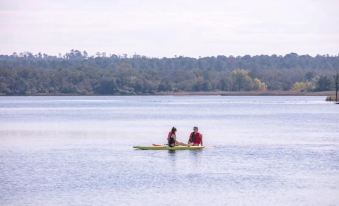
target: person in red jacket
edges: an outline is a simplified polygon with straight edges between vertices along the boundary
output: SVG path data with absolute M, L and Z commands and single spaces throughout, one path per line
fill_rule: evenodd
M 203 141 L 202 134 L 198 132 L 198 127 L 195 126 L 193 129 L 193 131 L 190 135 L 189 137 L 188 144 L 194 146 L 201 146 L 199 145 L 203 146 Z
M 171 130 L 168 134 L 167 141 L 168 139 L 168 146 L 172 147 L 180 145 L 183 146 L 190 146 L 186 144 L 178 141 L 176 139 L 176 133 L 177 129 L 174 127 L 173 126 Z

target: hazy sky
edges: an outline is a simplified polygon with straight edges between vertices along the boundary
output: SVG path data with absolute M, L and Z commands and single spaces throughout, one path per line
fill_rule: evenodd
M 198 57 L 198 56 L 260 54 L 283 54 L 294 52 L 301 54 L 339 54 L 339 0 L 174 0 L 91 0 L 0 0 L 0 54 L 8 54 L 25 51 L 42 52 L 52 54 L 65 53 L 71 49 L 86 50 L 92 55 L 98 51 L 119 54 L 126 53 L 130 55 L 134 53 L 156 57 L 180 55 Z

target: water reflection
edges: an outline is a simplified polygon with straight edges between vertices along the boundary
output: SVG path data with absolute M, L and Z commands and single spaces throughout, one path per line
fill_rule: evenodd
M 169 160 L 173 175 L 174 174 L 175 174 L 177 170 L 177 160 L 176 162 L 177 158 L 176 153 L 178 151 L 172 150 L 168 150 L 167 152 L 168 156 L 168 160 Z
M 175 160 L 175 156 L 176 152 L 175 150 L 168 150 L 168 152 L 170 159 Z

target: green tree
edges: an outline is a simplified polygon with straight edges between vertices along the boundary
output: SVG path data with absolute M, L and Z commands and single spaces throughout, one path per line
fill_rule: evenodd
M 106 78 L 104 78 L 100 80 L 98 85 L 96 86 L 95 90 L 98 94 L 105 95 L 109 95 L 116 94 L 117 92 L 117 87 L 116 83 L 114 79 Z
M 296 82 L 292 87 L 292 91 L 301 91 L 299 92 L 311 91 L 312 89 L 312 84 L 309 82 Z
M 260 79 L 256 78 L 254 80 L 254 85 L 253 89 L 256 90 L 261 91 L 265 91 L 267 90 L 267 86 L 266 83 L 261 81 Z
M 328 91 L 332 89 L 333 88 L 332 86 L 332 82 L 330 78 L 326 76 L 322 76 L 324 75 L 320 76 L 316 83 L 316 87 L 315 90 L 318 91 Z
M 232 71 L 231 76 L 232 86 L 232 90 L 235 91 L 248 91 L 252 89 L 253 87 L 253 79 L 249 76 L 249 72 L 245 70 L 241 69 L 237 69 L 237 70 Z

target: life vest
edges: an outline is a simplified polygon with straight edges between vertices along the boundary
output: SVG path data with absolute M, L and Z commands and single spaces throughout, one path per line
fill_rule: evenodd
M 202 136 L 199 132 L 195 133 L 193 131 L 190 135 L 189 142 L 194 144 L 195 145 L 200 145 L 202 141 Z

